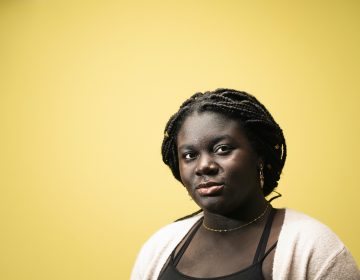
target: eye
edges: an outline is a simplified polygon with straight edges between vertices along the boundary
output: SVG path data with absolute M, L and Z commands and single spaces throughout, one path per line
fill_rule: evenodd
M 192 152 L 187 152 L 183 154 L 183 158 L 187 161 L 188 161 L 192 160 L 196 158 L 196 153 Z
M 226 154 L 230 152 L 233 148 L 231 146 L 227 145 L 220 145 L 216 147 L 215 146 L 214 152 L 218 154 Z

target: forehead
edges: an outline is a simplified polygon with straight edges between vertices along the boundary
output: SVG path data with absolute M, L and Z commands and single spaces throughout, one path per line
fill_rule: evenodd
M 196 144 L 200 142 L 213 139 L 219 137 L 224 136 L 228 136 L 232 138 L 241 139 L 246 138 L 245 134 L 240 122 L 232 119 L 224 115 L 218 113 L 212 112 L 195 112 L 190 115 L 186 117 L 179 131 L 177 138 L 177 142 L 178 146 L 185 144 Z

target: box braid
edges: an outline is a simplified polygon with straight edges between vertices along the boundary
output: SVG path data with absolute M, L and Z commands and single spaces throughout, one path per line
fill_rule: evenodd
M 218 90 L 201 93 L 196 93 L 184 102 L 179 109 L 169 120 L 165 128 L 164 137 L 162 145 L 162 157 L 165 164 L 169 166 L 175 178 L 181 182 L 178 163 L 177 146 L 177 135 L 183 123 L 187 116 L 194 112 L 203 112 L 208 111 L 222 114 L 234 120 L 239 120 L 255 150 L 262 158 L 264 162 L 264 175 L 265 179 L 263 189 L 264 196 L 269 195 L 277 186 L 286 158 L 286 145 L 284 136 L 282 130 L 265 107 L 253 96 L 245 92 L 228 89 L 216 89 Z

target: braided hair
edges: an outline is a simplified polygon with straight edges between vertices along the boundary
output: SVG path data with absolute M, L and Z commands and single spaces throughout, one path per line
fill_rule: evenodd
M 177 150 L 177 135 L 186 117 L 195 112 L 203 112 L 207 111 L 212 112 L 219 113 L 231 119 L 239 121 L 242 126 L 254 149 L 263 160 L 264 166 L 264 181 L 263 192 L 264 196 L 269 195 L 277 186 L 286 158 L 286 145 L 284 136 L 282 130 L 265 107 L 253 96 L 245 92 L 228 89 L 218 89 L 216 90 L 203 93 L 199 92 L 194 94 L 181 105 L 177 113 L 172 116 L 166 124 L 162 146 L 162 158 L 164 163 L 169 166 L 175 178 L 181 182 Z

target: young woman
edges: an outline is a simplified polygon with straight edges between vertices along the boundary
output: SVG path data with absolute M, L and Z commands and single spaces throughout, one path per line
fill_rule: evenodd
M 254 97 L 246 93 L 228 89 L 219 89 L 212 92 L 197 93 L 183 103 L 178 112 L 172 116 L 166 125 L 162 147 L 163 160 L 170 168 L 175 178 L 183 184 L 194 201 L 201 208 L 199 212 L 181 219 L 161 229 L 143 246 L 132 272 L 131 280 L 155 279 L 164 280 L 199 279 L 244 280 L 271 279 L 278 280 L 289 279 L 293 280 L 316 279 L 360 279 L 360 273 L 352 256 L 335 234 L 325 226 L 304 214 L 288 209 L 274 209 L 265 197 L 271 193 L 277 185 L 286 157 L 286 143 L 281 129 L 264 106 Z

